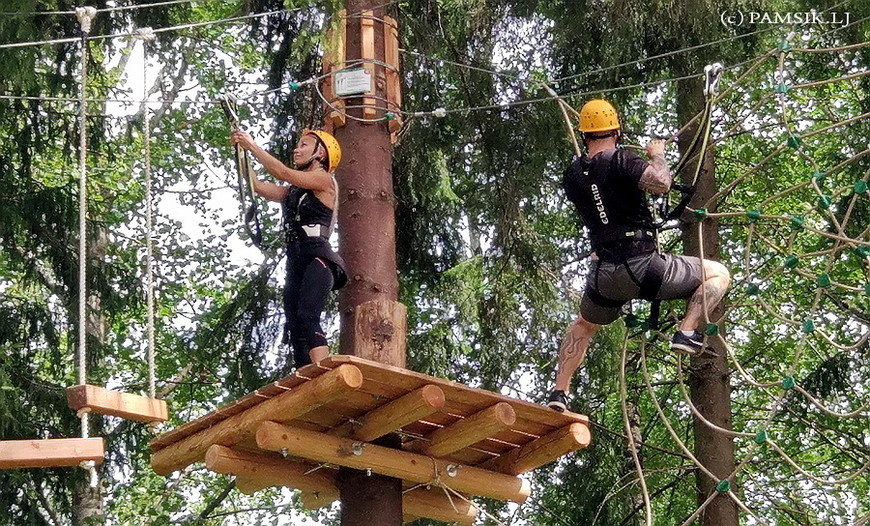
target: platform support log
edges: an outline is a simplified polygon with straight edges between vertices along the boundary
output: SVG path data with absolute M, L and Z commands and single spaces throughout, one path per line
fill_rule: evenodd
M 371 469 L 372 473 L 378 473 L 415 483 L 427 484 L 439 479 L 454 490 L 464 493 L 523 503 L 530 493 L 529 482 L 517 477 L 498 473 L 376 445 L 290 427 L 273 422 L 263 422 L 258 428 L 256 436 L 258 448 L 270 451 L 285 451 L 289 454 L 303 457 L 316 462 L 327 462 L 359 470 Z
M 355 439 L 367 442 L 387 434 L 426 417 L 436 412 L 444 405 L 445 396 L 442 390 L 434 385 L 427 385 L 370 412 L 365 416 L 362 425 L 354 434 Z
M 587 426 L 579 423 L 575 423 L 568 426 L 558 429 L 523 446 L 483 464 L 482 468 L 511 475 L 517 475 L 531 471 L 564 455 L 587 446 L 591 441 L 591 435 Z
M 418 440 L 409 444 L 406 448 L 432 457 L 441 458 L 467 447 L 509 428 L 516 422 L 516 414 L 510 404 L 501 402 L 446 427 L 440 429 L 432 433 L 423 440 Z
M 160 475 L 166 475 L 203 459 L 208 448 L 213 444 L 232 445 L 253 434 L 258 424 L 268 420 L 276 420 L 280 414 L 280 421 L 287 422 L 361 387 L 363 379 L 360 370 L 352 365 L 344 364 L 292 390 L 265 401 L 244 412 L 219 422 L 213 426 L 154 452 L 151 461 L 153 470 Z

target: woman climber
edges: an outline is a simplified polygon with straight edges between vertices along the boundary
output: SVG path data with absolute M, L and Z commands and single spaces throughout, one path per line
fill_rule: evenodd
M 341 158 L 341 149 L 336 139 L 328 132 L 317 130 L 305 130 L 293 152 L 294 170 L 288 167 L 255 143 L 250 134 L 236 129 L 231 135 L 231 143 L 251 152 L 271 175 L 290 186 L 261 181 L 253 175 L 254 192 L 268 200 L 281 203 L 283 214 L 283 230 L 287 245 L 286 279 L 283 297 L 286 319 L 283 342 L 292 344 L 295 365 L 297 369 L 325 358 L 328 354 L 328 347 L 320 319 L 330 292 L 341 288 L 347 281 L 344 263 L 331 247 L 329 239 L 335 224 L 338 194 L 333 172 Z

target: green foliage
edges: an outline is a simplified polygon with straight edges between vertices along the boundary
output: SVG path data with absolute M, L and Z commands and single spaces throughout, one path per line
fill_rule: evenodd
M 780 388 L 785 376 L 824 405 L 846 412 L 866 403 L 870 356 L 867 341 L 867 259 L 852 240 L 866 242 L 870 202 L 859 183 L 868 181 L 867 120 L 838 125 L 870 110 L 870 76 L 802 88 L 796 86 L 866 70 L 868 47 L 831 52 L 774 54 L 738 82 L 738 77 L 784 38 L 786 28 L 725 27 L 718 16 L 723 10 L 804 10 L 802 2 L 633 2 L 444 0 L 389 5 L 401 27 L 402 60 L 404 111 L 451 110 L 442 118 L 408 119 L 393 158 L 401 300 L 409 309 L 408 363 L 413 369 L 538 402 L 550 389 L 560 337 L 576 315 L 589 248 L 559 185 L 572 150 L 556 103 L 506 104 L 546 96 L 530 78 L 549 80 L 573 107 L 595 94 L 618 103 L 629 143 L 672 133 L 693 115 L 697 81 L 653 83 L 699 73 L 713 59 L 738 68 L 726 72 L 714 129 L 717 179 L 723 193 L 706 210 L 738 212 L 720 220 L 720 257 L 734 271 L 725 332 L 737 363 L 763 388 L 732 370 L 733 428 L 751 435 L 734 439 L 737 459 L 755 455 L 738 478 L 739 496 L 769 524 L 821 524 L 867 516 L 867 473 L 829 489 L 804 476 L 753 439 L 761 430 L 800 465 L 825 478 L 844 478 L 867 461 L 866 418 L 825 414 L 797 390 Z M 237 218 L 227 218 L 214 203 L 236 208 L 223 116 L 209 101 L 256 80 L 273 89 L 320 74 L 321 28 L 340 3 L 222 0 L 100 14 L 94 35 L 209 20 L 286 7 L 287 13 L 233 25 L 215 24 L 164 33 L 149 47 L 151 83 L 159 70 L 164 76 L 152 99 L 189 99 L 187 103 L 150 107 L 155 193 L 163 199 L 156 225 L 158 385 L 170 401 L 172 427 L 195 418 L 287 371 L 279 296 L 282 270 L 276 211 L 263 217 L 268 246 L 256 261 L 241 261 L 235 251 L 246 238 Z M 0 205 L 0 438 L 75 437 L 79 422 L 65 406 L 63 388 L 75 381 L 78 302 L 77 113 L 73 103 L 0 99 Z M 619 323 L 601 330 L 572 386 L 572 406 L 593 419 L 594 445 L 533 473 L 534 497 L 520 509 L 485 501 L 485 509 L 509 525 L 643 524 L 643 503 L 623 421 L 624 411 L 644 445 L 639 450 L 657 524 L 683 523 L 698 508 L 693 467 L 677 442 L 693 447 L 692 415 L 681 382 L 692 374 L 692 363 L 679 363 L 656 334 Z M 92 101 L 89 105 L 89 243 L 101 249 L 88 268 L 89 286 L 99 303 L 105 334 L 89 340 L 89 380 L 139 392 L 145 385 L 143 114 L 131 107 L 123 117 Z M 92 433 L 106 436 L 109 454 L 104 472 L 108 524 L 222 524 L 244 507 L 268 509 L 236 515 L 239 523 L 269 522 L 297 502 L 278 490 L 218 501 L 229 481 L 196 469 L 169 481 L 149 471 L 146 430 L 137 425 L 94 418 Z M 85 481 L 80 469 L 0 471 L 0 524 L 52 524 L 51 513 L 69 522 L 77 509 L 73 489 Z M 79 45 L 75 43 L 0 50 L 2 94 L 76 98 Z M 323 114 L 317 97 L 305 90 L 246 101 L 241 119 L 280 157 L 287 158 L 300 128 L 317 125 Z M 77 24 L 71 15 L 31 15 L 31 11 L 73 9 L 71 3 L 15 0 L 2 8 L 23 14 L 0 18 L 0 43 L 77 36 Z M 141 98 L 113 61 L 134 54 L 119 40 L 90 41 L 89 97 Z M 790 47 L 822 48 L 867 41 L 865 22 L 834 32 L 822 27 L 798 27 Z M 626 352 L 626 400 L 621 399 L 618 378 L 621 352 Z M 681 305 L 664 304 L 664 329 L 671 329 Z M 849 1 L 840 7 L 858 21 L 867 7 Z M 310 513 L 324 524 L 336 523 L 335 510 Z M 682 249 L 676 234 L 662 236 L 669 250 Z M 637 301 L 634 314 L 645 320 L 648 307 Z M 791 253 L 798 257 L 795 269 L 782 268 Z M 721 40 L 686 53 L 674 51 Z

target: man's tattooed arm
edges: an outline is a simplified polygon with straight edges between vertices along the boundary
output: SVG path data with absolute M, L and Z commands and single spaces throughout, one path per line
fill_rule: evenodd
M 650 164 L 643 173 L 639 181 L 639 185 L 640 189 L 653 194 L 664 194 L 670 189 L 672 182 L 672 176 L 666 160 L 662 155 L 653 155 L 650 160 Z

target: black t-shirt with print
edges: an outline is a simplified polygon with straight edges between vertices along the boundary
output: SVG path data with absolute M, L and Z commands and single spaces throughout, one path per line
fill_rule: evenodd
M 576 207 L 589 233 L 593 250 L 600 252 L 604 247 L 625 241 L 636 240 L 635 232 L 639 230 L 645 231 L 653 229 L 653 218 L 648 208 L 644 191 L 639 188 L 638 183 L 649 163 L 632 152 L 621 149 L 603 151 L 591 158 L 585 156 L 575 159 L 564 174 L 562 185 L 569 199 Z

